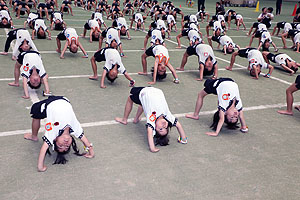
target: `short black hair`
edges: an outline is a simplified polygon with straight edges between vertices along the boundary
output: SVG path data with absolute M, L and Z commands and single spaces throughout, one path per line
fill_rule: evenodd
M 271 7 L 270 6 L 267 10 L 271 13 L 273 12 L 273 8 Z
M 255 77 L 257 75 L 251 73 L 254 71 L 253 67 L 250 71 L 250 76 Z M 260 75 L 260 72 L 258 72 L 258 75 Z
M 39 89 L 40 88 L 42 83 L 41 84 L 41 80 L 39 84 L 40 85 L 34 86 L 30 83 L 30 81 L 27 82 L 27 83 L 30 88 L 35 89 Z
M 162 136 L 163 135 L 160 135 L 156 130 L 156 134 L 154 136 L 154 141 L 155 145 L 165 146 L 168 145 L 169 141 L 169 135 L 168 135 L 170 130 L 172 126 L 172 122 L 171 124 L 168 120 L 167 122 L 168 122 L 167 130 L 167 134 Z
M 46 39 L 46 34 L 44 30 L 44 35 L 42 35 L 39 33 L 39 29 L 38 28 L 37 34 L 37 38 L 40 39 Z
M 59 23 L 55 24 L 54 30 L 55 29 L 56 30 L 63 30 L 63 23 Z
M 219 114 L 220 111 L 218 111 L 220 110 L 216 111 L 213 117 L 213 122 L 211 126 L 209 127 L 212 128 L 214 130 L 216 130 L 218 123 L 220 119 Z M 232 129 L 236 129 L 240 127 L 236 124 L 238 124 L 238 120 L 234 123 L 229 122 L 226 116 L 225 115 L 224 120 L 225 124 L 226 122 L 227 128 Z
M 92 41 L 99 41 L 100 34 L 99 37 L 96 37 L 93 32 L 92 37 Z
M 161 75 L 157 73 L 156 76 L 156 80 L 162 80 L 166 78 L 167 77 L 167 73 L 165 71 L 165 73 Z M 151 70 L 152 74 L 152 76 L 153 78 L 154 68 L 153 66 Z

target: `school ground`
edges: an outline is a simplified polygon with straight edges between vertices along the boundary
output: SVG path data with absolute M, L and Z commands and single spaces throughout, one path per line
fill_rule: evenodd
M 30 92 L 31 100 L 22 99 L 23 88 L 9 87 L 8 83 L 12 81 L 15 62 L 11 60 L 11 56 L 0 56 L 0 87 L 1 93 L 0 102 L 0 150 L 0 199 L 105 199 L 123 199 L 136 200 L 171 199 L 299 199 L 300 195 L 300 148 L 299 144 L 300 138 L 300 113 L 295 111 L 294 116 L 279 115 L 276 111 L 285 107 L 285 90 L 295 80 L 296 75 L 291 76 L 276 68 L 270 79 L 260 76 L 259 80 L 252 80 L 246 68 L 248 60 L 237 57 L 233 72 L 225 70 L 231 56 L 225 55 L 214 47 L 220 69 L 218 77 L 231 77 L 238 83 L 244 107 L 246 120 L 250 133 L 244 134 L 237 130 L 233 131 L 223 128 L 218 137 L 210 137 L 204 133 L 210 130 L 213 113 L 217 106 L 217 96 L 211 95 L 206 98 L 198 121 L 184 118 L 185 113 L 193 112 L 198 92 L 203 88 L 203 83 L 195 80 L 198 76 L 197 56 L 190 57 L 184 71 L 179 73 L 180 85 L 173 84 L 171 74 L 163 81 L 157 82 L 155 86 L 163 90 L 172 113 L 178 117 L 188 137 L 188 144 L 183 145 L 176 142 L 178 135 L 175 128 L 171 130 L 169 146 L 160 147 L 160 152 L 152 153 L 148 150 L 145 124 L 145 120 L 137 124 L 130 123 L 126 126 L 118 124 L 114 121 L 115 117 L 123 115 L 125 103 L 130 89 L 124 76 L 120 76 L 113 85 L 106 82 L 107 89 L 100 89 L 100 81 L 89 80 L 88 76 L 93 74 L 89 59 L 81 58 L 81 52 L 74 55 L 67 51 L 64 59 L 59 59 L 59 54 L 55 52 L 57 31 L 52 31 L 52 40 L 33 40 L 41 53 L 45 68 L 50 77 L 49 82 L 53 94 L 66 96 L 71 102 L 78 119 L 82 123 L 86 136 L 94 145 L 95 159 L 88 159 L 70 154 L 67 157 L 69 161 L 66 165 L 52 165 L 55 156 L 47 156 L 45 162 L 48 168 L 45 173 L 37 173 L 37 158 L 42 142 L 42 128 L 38 142 L 25 141 L 22 135 L 31 130 L 30 108 L 33 102 L 44 99 L 42 89 Z M 122 39 L 124 52 L 127 57 L 122 59 L 127 70 L 136 81 L 136 86 L 146 86 L 151 77 L 140 76 L 136 73 L 142 70 L 141 61 L 142 49 L 145 32 L 130 30 L 132 40 Z M 85 21 L 90 18 L 91 12 L 74 7 L 74 16 L 65 14 L 64 19 L 69 27 L 75 27 L 78 34 L 82 34 Z M 171 64 L 175 67 L 179 67 L 185 49 L 176 49 L 176 33 L 172 31 L 170 40 L 166 40 L 166 45 L 169 50 Z M 295 3 L 283 2 L 282 15 L 275 17 L 272 27 L 279 21 L 293 21 L 291 16 Z M 245 31 L 229 30 L 228 35 L 241 47 L 247 46 L 250 40 Z M 234 7 L 234 9 L 244 17 L 248 29 L 259 13 L 254 12 L 255 8 L 247 8 Z M 98 42 L 89 43 L 88 38 L 80 38 L 80 41 L 91 57 L 98 48 Z M 184 14 L 196 13 L 196 5 L 192 8 L 187 8 L 184 1 L 173 1 L 177 7 L 181 4 Z M 279 49 L 300 63 L 299 55 L 289 49 Z M 211 14 L 215 12 L 215 1 L 206 1 L 206 8 Z M 0 47 L 4 48 L 6 29 L 0 29 Z M 275 8 L 275 1 L 260 1 L 260 9 L 264 6 L 271 6 Z M 15 27 L 21 27 L 26 17 L 17 20 L 14 16 Z M 273 41 L 282 48 L 281 39 L 273 36 Z M 104 63 L 98 63 L 98 74 L 101 74 Z M 300 93 L 295 93 L 295 103 L 300 102 Z M 154 62 L 152 58 L 148 58 L 148 71 Z M 182 44 L 186 47 L 188 43 L 187 38 L 182 38 Z M 203 34 L 207 23 L 200 23 Z M 135 105 L 130 117 L 134 117 L 136 109 Z M 150 22 L 149 16 L 146 20 L 146 28 Z M 253 46 L 258 45 L 255 39 Z M 125 16 L 129 24 L 129 16 Z M 291 47 L 291 40 L 287 43 Z M 106 19 L 106 24 L 111 25 Z

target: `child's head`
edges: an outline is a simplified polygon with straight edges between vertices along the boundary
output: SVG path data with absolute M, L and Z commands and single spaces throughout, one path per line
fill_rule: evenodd
M 269 51 L 270 43 L 269 39 L 268 39 L 263 43 L 262 47 L 263 51 Z
M 138 29 L 140 29 L 142 24 L 141 19 L 138 19 L 137 26 Z
M 250 76 L 255 77 L 256 77 L 256 76 L 255 72 L 254 67 L 256 67 L 257 73 L 257 75 L 260 75 L 261 71 L 261 69 L 260 65 L 254 65 L 250 70 Z
M 164 117 L 160 117 L 156 120 L 155 125 L 155 129 L 156 133 L 154 137 L 155 141 L 155 145 L 160 144 L 158 145 L 164 146 L 168 145 L 169 140 L 168 135 L 170 128 L 172 125 L 171 123 L 167 121 Z
M 267 11 L 268 13 L 272 13 L 273 12 L 273 8 L 272 7 L 268 7 Z
M 230 53 L 234 52 L 234 48 L 232 44 L 230 43 L 227 47 L 227 53 L 232 54 Z
M 77 53 L 78 49 L 78 45 L 77 45 L 75 40 L 72 40 L 69 48 L 70 52 L 75 53 Z
M 214 68 L 213 67 L 212 57 L 211 56 L 207 58 L 205 62 L 205 68 L 209 71 L 210 71 Z
M 110 48 L 111 47 L 115 49 L 117 49 L 118 45 L 116 41 L 117 40 L 112 40 L 110 44 Z
M 8 25 L 9 22 L 8 22 L 7 18 L 4 17 L 4 19 L 3 17 L 1 22 L 4 26 Z
M 125 26 L 122 26 L 120 30 L 120 35 L 125 36 L 127 31 Z
M 41 78 L 38 73 L 32 73 L 29 77 L 29 81 L 27 83 L 29 87 L 33 89 L 37 89 L 40 88 L 41 84 Z M 35 70 L 34 68 L 33 70 Z
M 229 129 L 235 129 L 239 127 L 237 126 L 239 113 L 240 112 L 236 111 L 238 113 L 235 113 L 235 111 L 233 111 L 229 113 L 228 112 L 227 110 L 225 113 L 225 116 L 224 121 Z M 211 126 L 209 127 L 212 128 L 214 130 L 216 130 L 218 123 L 220 119 L 219 114 L 220 111 L 219 110 L 214 114 L 213 118 L 213 122 Z
M 26 40 L 24 40 L 19 47 L 19 51 L 21 52 L 25 52 L 30 50 L 31 47 L 30 46 L 28 41 Z
M 117 79 L 118 75 L 118 69 L 119 65 L 117 64 L 115 64 L 110 71 L 106 74 L 106 78 L 112 83 Z
M 53 142 L 54 146 L 54 150 L 57 152 L 57 156 L 55 162 L 52 164 L 65 164 L 67 161 L 64 155 L 70 152 L 70 148 L 72 145 L 73 150 L 74 150 L 76 155 L 81 156 L 84 154 L 80 154 L 75 141 L 73 137 L 68 134 L 63 134 L 65 133 L 69 133 L 70 131 L 69 127 L 67 127 L 60 136 L 57 137 Z M 48 153 L 50 153 L 49 150 Z
M 267 12 L 267 8 L 265 7 L 262 8 L 262 13 L 266 14 Z
M 46 35 L 44 29 L 41 27 L 40 27 L 37 32 L 37 38 L 40 39 L 45 39 L 46 37 Z

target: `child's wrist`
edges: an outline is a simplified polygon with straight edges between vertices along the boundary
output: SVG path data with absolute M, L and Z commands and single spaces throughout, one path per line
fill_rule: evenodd
M 183 138 L 182 139 L 180 135 L 177 140 L 179 143 L 183 144 L 187 144 L 187 140 L 188 138 L 187 137 Z
M 89 146 L 84 146 L 84 150 L 87 152 L 88 152 L 93 148 L 93 144 L 91 142 Z

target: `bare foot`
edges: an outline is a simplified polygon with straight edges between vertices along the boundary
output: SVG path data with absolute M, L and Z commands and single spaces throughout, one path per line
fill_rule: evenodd
M 61 50 L 60 49 L 56 49 L 56 52 L 61 53 Z
M 196 120 L 200 119 L 199 118 L 198 114 L 196 117 L 194 114 L 186 114 L 185 117 L 188 118 L 194 119 Z
M 98 76 L 90 76 L 89 79 L 92 80 L 98 80 Z
M 19 87 L 19 84 L 14 82 L 10 83 L 7 84 L 10 86 Z
M 286 110 L 278 110 L 277 112 L 280 114 L 289 115 L 293 115 L 293 112 L 290 112 Z
M 176 46 L 178 47 L 174 47 L 177 49 L 181 49 L 181 46 Z
M 25 134 L 24 135 L 24 139 L 34 141 L 38 141 L 38 137 L 37 136 L 33 136 L 31 133 L 27 133 Z
M 295 106 L 294 108 L 299 111 L 300 111 L 300 106 Z
M 115 118 L 115 122 L 116 121 L 122 124 L 127 125 L 127 120 L 123 120 L 123 118 L 117 118 L 119 117 Z
M 179 68 L 181 67 L 175 69 L 179 71 L 184 71 L 184 68 Z
M 133 123 L 136 124 L 141 120 L 141 117 L 137 118 L 138 119 L 134 118 Z
M 8 52 L 1 52 L 0 54 L 3 55 L 8 55 Z
M 147 73 L 142 72 L 138 72 L 138 75 L 147 75 Z
M 232 68 L 230 66 L 226 66 L 225 69 L 231 71 L 232 71 Z

